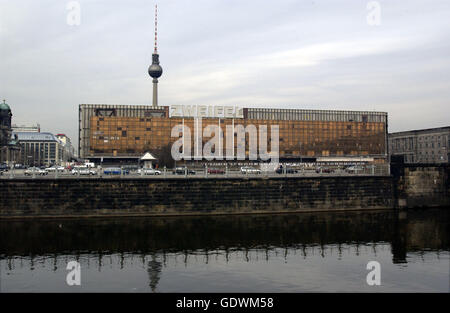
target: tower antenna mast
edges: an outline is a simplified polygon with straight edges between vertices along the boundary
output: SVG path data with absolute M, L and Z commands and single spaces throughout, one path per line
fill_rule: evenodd
M 155 38 L 154 49 L 154 53 L 157 54 L 157 3 L 155 6 Z

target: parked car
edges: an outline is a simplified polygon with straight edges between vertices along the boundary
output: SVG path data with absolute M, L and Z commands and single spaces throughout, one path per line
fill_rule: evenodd
M 34 174 L 35 175 L 39 175 L 43 176 L 48 175 L 48 171 L 44 170 L 46 169 L 41 169 L 38 167 L 31 167 L 24 171 L 25 176 L 30 176 Z
M 97 175 L 97 172 L 93 169 L 86 167 L 78 167 L 74 169 L 70 172 L 74 175 Z
M 208 168 L 208 174 L 225 174 L 225 170 L 218 168 Z
M 253 167 L 248 166 L 244 166 L 243 168 L 242 166 L 240 170 L 242 174 L 261 174 L 261 170 L 253 168 Z
M 59 171 L 57 172 L 62 172 L 66 169 L 62 166 L 58 166 L 54 165 L 55 166 L 48 167 L 44 169 L 47 170 L 48 172 L 52 172 Z
M 283 167 L 281 166 L 277 168 L 275 172 L 279 174 L 285 174 L 283 173 L 292 174 L 298 173 L 298 170 L 295 169 L 290 167 Z
M 106 175 L 121 175 L 121 173 L 126 174 L 126 175 L 130 173 L 130 171 L 126 169 L 122 169 L 118 167 L 108 167 L 110 168 L 105 168 L 103 173 Z
M 356 173 L 361 173 L 365 170 L 364 169 L 362 166 L 358 166 L 354 165 L 356 166 L 350 166 L 345 169 L 346 172 L 349 173 L 358 174 Z
M 325 167 L 319 167 L 317 168 L 316 169 L 316 173 L 333 173 L 334 171 L 333 169 Z
M 7 164 L 0 164 L 0 172 L 5 172 L 9 170 L 9 168 Z
M 16 169 L 26 169 L 27 167 L 25 165 L 21 164 L 15 164 L 14 167 Z
M 138 172 L 139 172 L 140 168 L 138 165 L 126 165 L 122 167 L 123 170 L 127 170 L 131 172 L 135 171 Z
M 189 169 L 185 166 L 181 166 L 183 167 L 177 167 L 173 170 L 173 174 L 184 175 L 186 172 L 189 175 L 194 175 L 197 173 L 194 170 L 190 169 Z
M 150 175 L 160 175 L 163 173 L 159 170 L 158 170 L 150 168 L 142 168 L 144 169 L 140 169 L 137 171 L 139 174 Z

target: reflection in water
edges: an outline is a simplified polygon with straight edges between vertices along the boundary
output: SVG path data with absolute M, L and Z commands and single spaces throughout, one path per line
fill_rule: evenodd
M 158 218 L 130 218 L 108 219 L 0 221 L 0 291 L 218 291 L 365 291 L 367 286 L 360 286 L 366 276 L 365 264 L 372 259 L 381 260 L 386 282 L 383 291 L 410 291 L 421 290 L 448 291 L 444 280 L 448 276 L 449 242 L 448 209 L 397 212 L 391 211 L 319 213 L 311 214 Z M 83 282 L 79 290 L 65 286 L 66 263 L 74 259 L 81 263 Z M 146 270 L 145 280 L 141 271 Z
M 156 260 L 155 254 L 150 255 L 152 259 L 148 263 L 148 269 L 149 281 L 149 285 L 152 291 L 155 292 L 156 287 L 158 284 L 161 275 L 161 271 L 162 267 L 160 262 Z

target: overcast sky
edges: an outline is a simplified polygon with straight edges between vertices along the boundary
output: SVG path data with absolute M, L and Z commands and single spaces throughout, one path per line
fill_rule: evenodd
M 0 0 L 0 99 L 6 99 L 13 111 L 13 124 L 40 123 L 42 131 L 68 134 L 74 143 L 78 143 L 78 104 L 83 103 L 112 104 L 150 104 L 152 96 L 151 80 L 147 72 L 153 50 L 154 26 L 154 4 L 158 4 L 158 47 L 163 74 L 159 84 L 159 105 L 183 104 L 234 105 L 245 107 L 257 107 L 384 111 L 389 113 L 389 131 L 396 131 L 450 125 L 450 0 L 395 0 L 377 1 L 380 7 L 380 19 L 376 20 L 376 9 L 364 0 L 318 0 L 314 1 L 290 0 L 265 1 L 261 0 L 168 0 L 161 1 L 121 0 L 80 0 L 80 25 L 70 26 L 67 21 L 68 15 L 76 12 L 65 7 L 71 1 L 55 0 Z

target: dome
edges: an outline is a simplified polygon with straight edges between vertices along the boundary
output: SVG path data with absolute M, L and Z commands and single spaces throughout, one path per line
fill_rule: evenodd
M 3 110 L 7 111 L 11 111 L 10 107 L 9 106 L 5 101 L 4 99 L 3 103 L 0 103 L 0 111 L 4 111 Z

